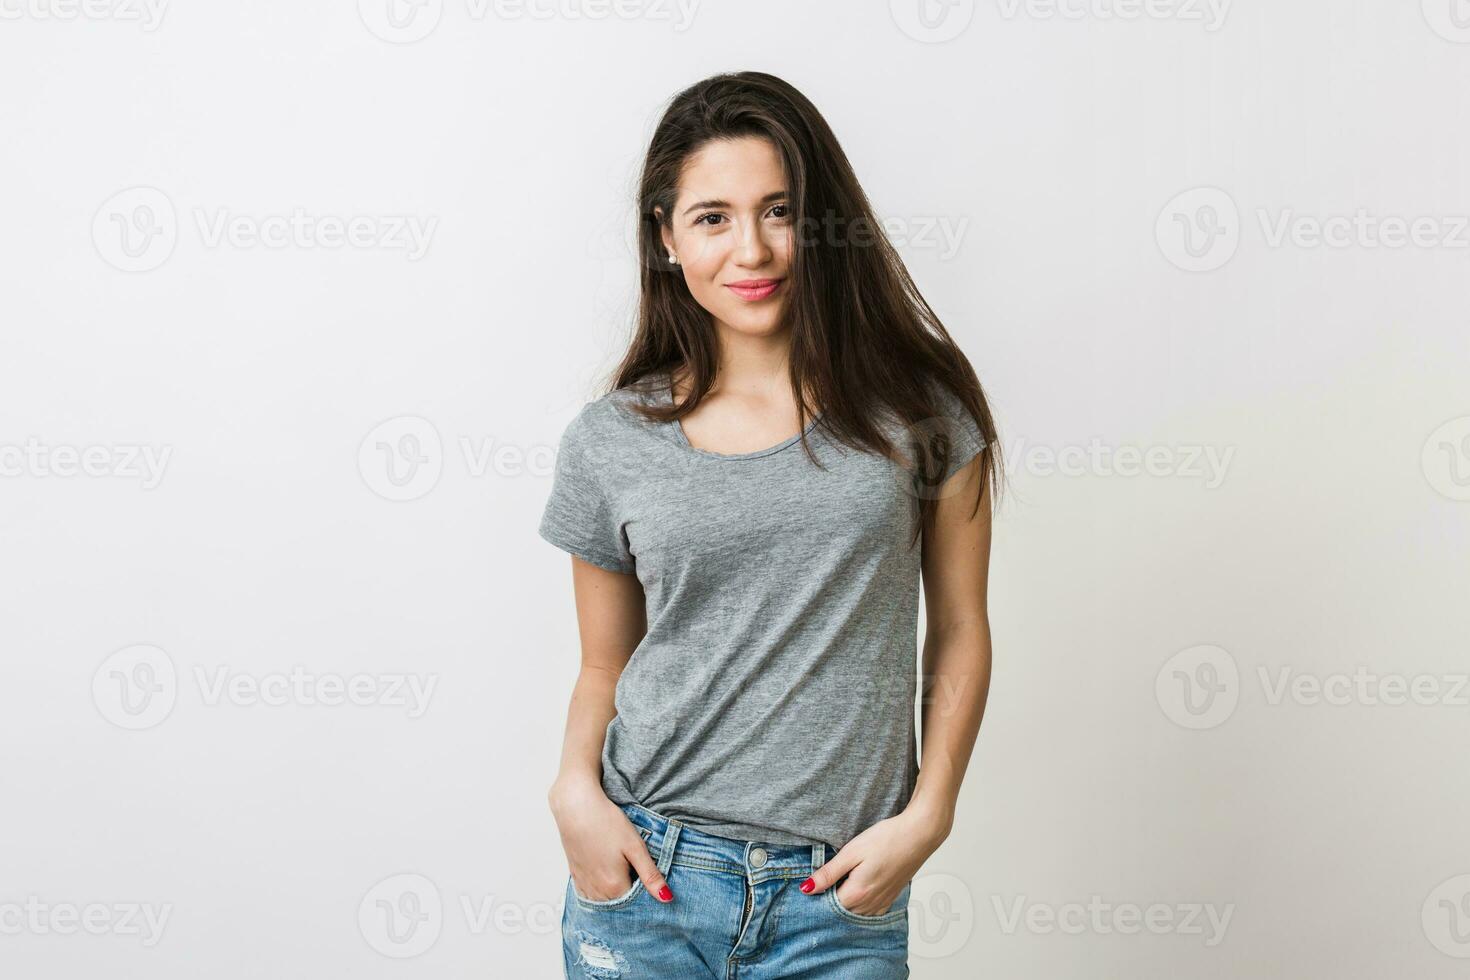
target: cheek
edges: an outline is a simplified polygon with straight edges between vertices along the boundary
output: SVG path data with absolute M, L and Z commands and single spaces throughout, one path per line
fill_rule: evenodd
M 726 263 L 727 250 L 722 246 L 707 241 L 690 250 L 686 250 L 687 256 L 681 259 L 691 286 L 709 285 L 717 281 Z
M 697 303 L 711 313 L 719 313 L 728 297 L 724 288 L 718 284 L 722 281 L 720 277 L 724 264 L 719 258 L 713 258 L 707 253 L 694 257 L 693 262 L 680 257 L 686 287 Z

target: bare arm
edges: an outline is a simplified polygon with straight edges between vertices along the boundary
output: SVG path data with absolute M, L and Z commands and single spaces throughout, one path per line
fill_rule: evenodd
M 581 649 L 581 668 L 571 696 L 558 779 L 553 786 L 586 781 L 601 785 L 601 757 L 606 726 L 615 715 L 614 688 L 632 653 L 646 631 L 643 590 L 636 576 L 610 571 L 572 557 L 573 588 Z
M 953 824 L 959 790 L 977 734 L 988 693 L 991 655 L 985 593 L 990 543 L 989 489 L 972 518 L 981 465 L 977 458 L 951 476 L 941 489 L 932 528 L 924 534 L 922 567 L 927 626 L 923 649 L 924 689 L 920 769 L 914 792 L 903 811 L 864 830 L 845 845 L 801 887 L 806 893 L 819 893 L 849 874 L 835 896 L 844 909 L 873 916 L 887 911 L 904 886 L 947 837 Z
M 908 808 L 923 816 L 942 842 L 952 828 L 960 786 L 968 766 L 988 698 L 992 658 L 987 606 L 987 582 L 991 538 L 990 497 L 987 487 L 977 512 L 971 517 L 980 471 L 978 457 L 952 477 L 938 502 L 933 535 L 925 538 L 922 569 L 927 625 L 922 654 L 922 739 L 919 776 Z
M 656 897 L 667 884 L 633 825 L 603 791 L 601 761 L 607 724 L 615 717 L 614 693 L 617 681 L 646 629 L 644 594 L 636 576 L 607 570 L 572 556 L 573 586 L 581 649 L 581 668 L 570 699 L 559 773 L 548 793 L 548 803 L 558 826 L 576 890 L 586 898 L 603 901 L 618 897 L 632 887 L 627 865 Z

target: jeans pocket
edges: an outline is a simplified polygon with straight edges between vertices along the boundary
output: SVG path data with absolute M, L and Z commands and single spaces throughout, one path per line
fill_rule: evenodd
M 888 911 L 877 915 L 861 914 L 848 909 L 842 905 L 837 895 L 838 883 L 835 883 L 827 889 L 831 907 L 839 916 L 847 920 L 867 925 L 888 925 L 904 919 L 907 915 L 907 909 L 912 886 L 911 878 L 897 896 Z
M 605 910 L 620 907 L 632 901 L 643 888 L 643 884 L 635 869 L 631 869 L 634 879 L 628 890 L 615 898 L 607 900 L 596 900 L 584 897 L 576 889 L 575 883 L 568 874 L 568 891 L 579 907 L 590 910 Z M 646 845 L 652 831 L 642 827 L 637 828 L 641 841 Z

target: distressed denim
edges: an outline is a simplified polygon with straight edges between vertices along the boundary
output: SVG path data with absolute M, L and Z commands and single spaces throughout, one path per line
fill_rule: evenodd
M 562 927 L 565 971 L 568 980 L 701 980 L 894 980 L 907 977 L 910 879 L 887 913 L 862 916 L 843 907 L 836 899 L 837 883 L 816 896 L 800 892 L 799 884 L 826 861 L 826 845 L 794 846 L 731 839 L 702 832 L 635 803 L 619 805 L 637 830 L 675 895 L 671 904 L 658 901 L 637 878 L 627 892 L 606 902 L 581 897 L 568 875 Z

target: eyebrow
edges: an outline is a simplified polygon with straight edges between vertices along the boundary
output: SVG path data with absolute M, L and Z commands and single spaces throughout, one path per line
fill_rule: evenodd
M 731 205 L 723 200 L 713 199 L 694 203 L 684 210 L 685 216 L 693 211 L 706 208 L 727 208 Z M 760 200 L 760 204 L 770 203 L 789 196 L 785 190 L 769 192 Z

